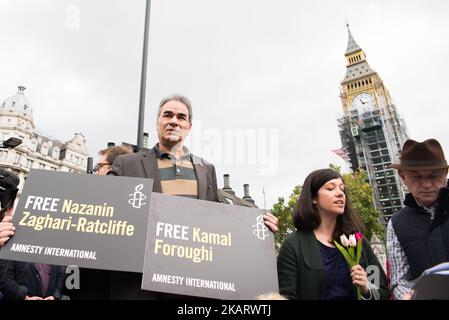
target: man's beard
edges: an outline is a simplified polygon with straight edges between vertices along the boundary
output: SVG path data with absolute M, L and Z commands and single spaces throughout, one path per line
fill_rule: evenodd
M 172 142 L 178 142 L 182 140 L 182 135 L 180 131 L 172 131 L 171 133 L 170 131 L 169 140 Z

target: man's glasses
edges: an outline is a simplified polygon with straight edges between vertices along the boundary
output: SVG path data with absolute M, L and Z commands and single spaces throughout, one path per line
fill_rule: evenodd
M 100 170 L 103 166 L 108 166 L 111 164 L 107 163 L 99 163 L 101 162 L 97 163 L 95 167 L 94 168 L 94 172 L 96 172 Z

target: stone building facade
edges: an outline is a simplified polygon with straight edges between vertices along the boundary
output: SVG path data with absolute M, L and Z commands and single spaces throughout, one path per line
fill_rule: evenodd
M 18 146 L 12 149 L 8 149 L 4 148 L 0 149 L 0 167 L 8 169 L 16 173 L 20 178 L 21 182 L 18 190 L 22 190 L 23 184 L 31 168 L 49 170 L 80 173 L 86 172 L 88 153 L 85 137 L 80 133 L 75 133 L 71 140 L 64 142 L 44 134 L 36 129 L 33 118 L 33 111 L 30 103 L 24 93 L 25 87 L 19 86 L 16 94 L 4 100 L 0 107 L 0 141 L 2 142 L 12 137 L 21 139 L 22 143 Z

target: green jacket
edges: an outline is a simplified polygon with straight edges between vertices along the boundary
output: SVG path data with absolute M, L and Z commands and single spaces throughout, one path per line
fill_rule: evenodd
M 289 299 L 300 300 L 321 300 L 325 286 L 325 275 L 319 245 L 313 231 L 297 231 L 292 233 L 284 240 L 279 254 L 277 263 L 279 287 L 280 293 Z M 373 265 L 378 266 L 379 270 L 380 285 L 376 293 L 372 291 L 371 298 L 374 299 L 376 295 L 382 299 L 388 299 L 389 293 L 386 275 L 373 252 L 368 241 L 363 239 L 360 265 L 366 270 L 366 266 Z M 354 285 L 354 293 L 356 289 Z

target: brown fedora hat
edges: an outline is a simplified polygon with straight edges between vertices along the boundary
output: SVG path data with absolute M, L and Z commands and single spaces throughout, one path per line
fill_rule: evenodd
M 443 150 L 439 142 L 434 139 L 429 139 L 421 143 L 410 139 L 404 143 L 401 154 L 399 164 L 392 164 L 389 166 L 396 169 L 409 170 L 426 170 L 447 169 L 449 167 L 445 158 Z

